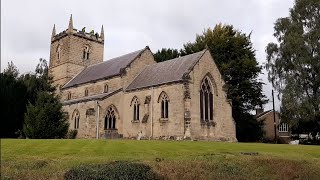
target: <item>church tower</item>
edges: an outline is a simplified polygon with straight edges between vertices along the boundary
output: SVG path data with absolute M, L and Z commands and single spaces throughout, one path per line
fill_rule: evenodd
M 86 67 L 90 65 L 99 63 L 103 61 L 104 41 L 104 31 L 102 26 L 100 34 L 93 31 L 89 32 L 89 33 L 85 31 L 85 27 L 81 30 L 78 31 L 77 29 L 73 28 L 73 21 L 72 14 L 69 21 L 69 25 L 67 29 L 57 34 L 56 33 L 55 24 L 52 31 L 50 53 L 50 57 L 49 72 L 53 79 L 53 85 L 57 85 L 61 87 L 69 81 L 76 75 Z

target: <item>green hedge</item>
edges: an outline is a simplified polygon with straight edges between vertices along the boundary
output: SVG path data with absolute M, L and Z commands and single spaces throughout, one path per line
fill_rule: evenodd
M 165 179 L 161 177 L 152 170 L 151 167 L 141 163 L 137 163 L 125 161 L 118 161 L 116 162 L 112 162 L 107 164 L 87 165 L 82 165 L 71 169 L 65 173 L 64 178 L 66 180 L 122 180 L 133 180 L 135 179 L 144 180 Z

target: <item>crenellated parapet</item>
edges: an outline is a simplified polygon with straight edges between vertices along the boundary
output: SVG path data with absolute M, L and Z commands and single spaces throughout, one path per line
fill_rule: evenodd
M 74 28 L 73 26 L 73 22 L 72 15 L 71 16 L 69 22 L 68 28 L 65 30 L 57 34 L 56 35 L 56 30 L 55 25 L 54 25 L 51 38 L 51 43 L 52 43 L 61 39 L 69 35 L 73 35 L 88 40 L 96 42 L 103 44 L 104 42 L 104 31 L 103 26 L 102 26 L 100 34 L 92 30 L 91 32 L 87 32 L 85 31 L 85 27 L 80 30 Z

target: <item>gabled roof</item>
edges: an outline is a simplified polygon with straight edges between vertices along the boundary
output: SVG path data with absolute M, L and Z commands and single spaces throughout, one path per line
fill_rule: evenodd
M 196 64 L 206 51 L 207 50 L 204 50 L 199 52 L 170 60 L 154 64 L 146 67 L 133 81 L 126 89 L 126 91 L 134 90 L 137 89 L 150 87 L 163 84 L 182 81 L 183 79 L 184 74 L 189 73 L 193 68 L 195 64 Z
M 123 90 L 122 89 L 122 88 L 119 89 L 111 92 L 105 93 L 89 96 L 76 99 L 67 100 L 62 102 L 63 105 L 69 105 L 77 103 L 90 101 L 97 100 L 102 100 L 107 98 Z
M 149 47 L 145 48 L 137 51 L 121 56 L 105 61 L 101 63 L 90 66 L 89 66 L 82 71 L 72 79 L 66 84 L 62 88 L 67 88 L 86 83 L 99 80 L 102 79 L 107 79 L 121 74 L 121 69 L 125 68 L 130 65 L 132 61 L 133 61 L 147 49 L 149 49 Z
M 254 118 L 259 119 L 268 114 L 274 112 L 273 110 L 267 110 L 269 111 L 265 111 L 257 115 L 254 116 L 256 117 Z M 280 113 L 276 111 L 274 111 L 277 113 Z

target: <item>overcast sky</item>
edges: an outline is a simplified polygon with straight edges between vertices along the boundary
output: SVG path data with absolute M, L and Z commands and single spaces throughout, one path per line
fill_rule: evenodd
M 181 48 L 183 44 L 189 41 L 194 41 L 196 34 L 202 33 L 204 29 L 209 27 L 213 28 L 217 23 L 232 24 L 237 29 L 245 33 L 252 33 L 253 46 L 256 50 L 256 57 L 260 64 L 265 64 L 265 48 L 268 42 L 275 41 L 272 35 L 274 23 L 277 18 L 289 16 L 289 8 L 293 6 L 293 0 L 171 0 L 119 0 L 115 1 L 91 0 L 56 0 L 52 1 L 36 0 L 1 0 L 1 70 L 6 67 L 8 61 L 13 61 L 21 73 L 33 71 L 40 57 L 49 60 L 50 38 L 54 23 L 58 33 L 67 28 L 70 14 L 73 15 L 74 27 L 78 29 L 85 27 L 87 32 L 94 30 L 100 33 L 101 25 L 104 25 L 105 39 L 104 60 L 143 48 L 148 45 L 153 52 L 162 48 Z M 267 73 L 259 77 L 267 84 L 264 88 L 265 93 L 271 100 L 271 86 L 267 79 Z M 273 103 L 269 102 L 264 109 L 271 109 Z M 276 105 L 278 110 L 278 101 Z

